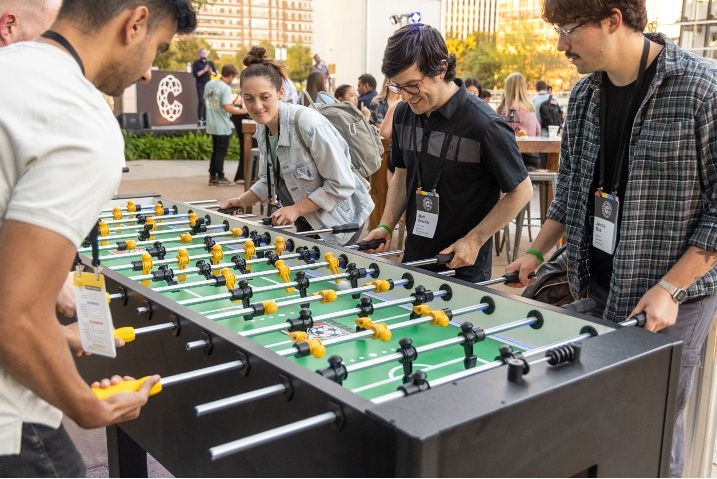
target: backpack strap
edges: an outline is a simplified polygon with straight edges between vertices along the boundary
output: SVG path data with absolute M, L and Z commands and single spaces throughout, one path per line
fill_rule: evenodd
M 299 141 L 306 152 L 310 154 L 310 150 L 307 145 L 300 130 L 299 125 L 299 118 L 303 112 L 303 108 L 298 108 L 295 114 L 294 120 L 295 132 L 296 136 L 298 137 Z

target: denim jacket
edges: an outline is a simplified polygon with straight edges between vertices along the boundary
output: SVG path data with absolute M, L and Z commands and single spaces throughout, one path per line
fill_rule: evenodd
M 319 229 L 352 223 L 363 226 L 374 208 L 374 204 L 363 182 L 352 172 L 348 145 L 335 128 L 319 112 L 308 108 L 302 114 L 299 129 L 311 153 L 306 151 L 296 136 L 294 120 L 297 109 L 306 107 L 280 102 L 279 107 L 279 136 L 276 152 L 283 177 L 292 199 L 297 203 L 307 197 L 319 206 L 318 210 L 304 216 L 314 229 Z M 259 179 L 250 189 L 263 201 L 268 201 L 267 165 L 272 159 L 267 156 L 266 125 L 257 125 L 256 138 L 260 154 Z M 355 233 L 321 234 L 323 240 L 344 245 Z

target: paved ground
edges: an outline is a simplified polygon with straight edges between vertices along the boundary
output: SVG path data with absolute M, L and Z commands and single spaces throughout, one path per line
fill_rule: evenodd
M 182 201 L 216 200 L 220 203 L 229 198 L 239 196 L 244 190 L 244 184 L 225 187 L 208 186 L 208 161 L 184 161 L 142 160 L 127 163 L 131 171 L 124 174 L 119 193 L 156 193 L 169 200 Z M 105 434 L 103 428 L 90 431 L 81 430 L 71 421 L 66 419 L 65 424 L 84 457 L 88 467 L 89 477 L 108 477 Z M 493 277 L 502 276 L 507 263 L 504 251 L 500 256 L 493 255 Z M 171 477 L 167 470 L 149 457 L 149 477 Z M 232 179 L 237 167 L 237 162 L 227 162 L 225 166 L 226 177 Z M 524 227 L 520 251 L 524 251 L 529 246 L 527 231 Z M 539 211 L 537 188 L 532 203 L 533 218 Z M 517 293 L 521 292 L 498 284 L 495 289 Z M 712 477 L 717 477 L 717 466 L 713 466 Z M 537 234 L 539 228 L 533 227 L 533 234 Z

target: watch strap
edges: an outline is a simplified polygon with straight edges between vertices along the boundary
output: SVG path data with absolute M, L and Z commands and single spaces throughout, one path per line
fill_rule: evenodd
M 687 294 L 685 290 L 674 285 L 663 279 L 658 282 L 658 285 L 667 291 L 672 297 L 674 301 L 680 304 L 686 299 Z

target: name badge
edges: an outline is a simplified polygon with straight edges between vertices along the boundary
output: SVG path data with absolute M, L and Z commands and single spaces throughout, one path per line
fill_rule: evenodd
M 612 255 L 614 252 L 616 244 L 618 227 L 617 226 L 619 210 L 619 202 L 618 197 L 597 191 L 595 195 L 594 210 L 593 247 Z
M 429 238 L 433 238 L 437 227 L 439 214 L 439 198 L 437 193 L 432 192 L 428 192 L 418 189 L 416 192 L 416 208 L 417 206 L 416 218 L 413 230 L 413 234 L 419 236 Z
M 114 358 L 116 354 L 114 335 L 114 329 L 107 298 L 104 275 L 96 272 L 79 272 L 74 273 L 76 308 L 83 351 Z

